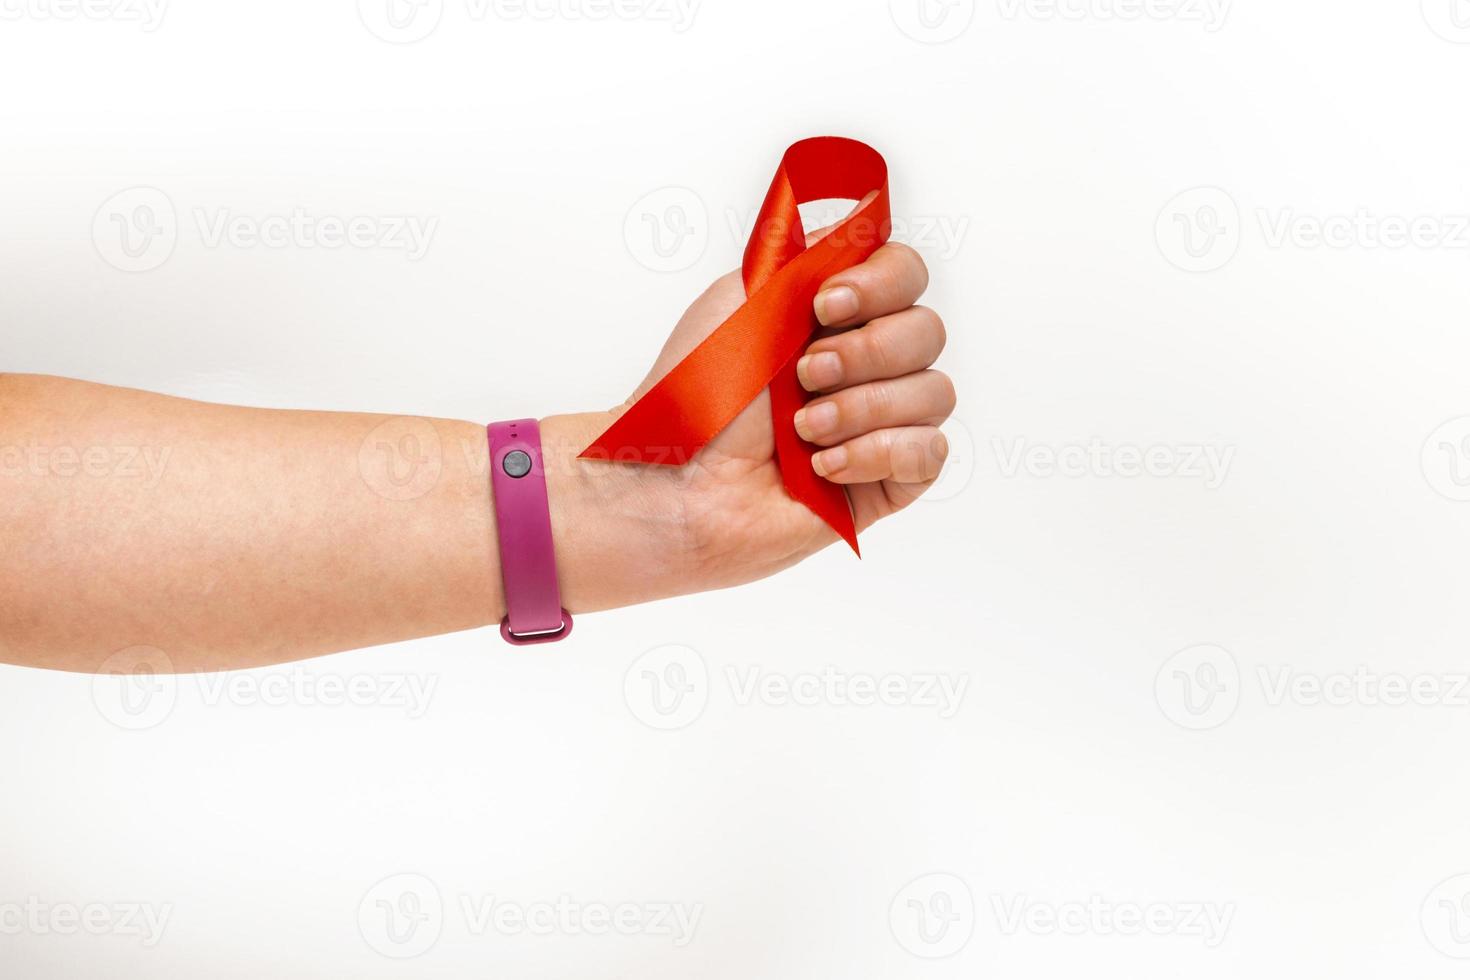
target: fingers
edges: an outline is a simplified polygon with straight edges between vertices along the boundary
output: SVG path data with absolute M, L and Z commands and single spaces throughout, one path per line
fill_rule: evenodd
M 913 307 L 902 312 L 879 318 L 860 328 L 821 339 L 812 344 L 797 365 L 798 378 L 808 391 L 824 391 L 883 378 L 900 376 L 927 368 L 937 360 L 946 342 L 945 328 L 937 313 L 925 307 Z
M 922 484 L 936 479 L 948 454 L 948 444 L 943 434 L 936 426 L 910 426 L 869 432 L 842 445 L 824 450 L 813 457 L 813 466 L 819 475 L 839 484 L 855 484 L 889 480 L 905 484 Z
M 865 262 L 837 274 L 824 282 L 814 301 L 814 308 L 820 323 L 830 327 L 846 327 L 898 312 L 912 306 L 927 287 L 928 271 L 920 255 L 906 244 L 888 243 L 878 249 Z
M 851 387 L 812 401 L 796 412 L 793 420 L 797 433 L 806 441 L 825 446 L 833 446 L 876 429 L 921 424 L 936 424 L 948 417 L 955 404 L 955 392 L 951 380 L 943 373 L 931 370 Z
M 937 426 L 955 408 L 955 389 L 947 375 L 928 369 L 942 352 L 946 337 L 944 324 L 932 310 L 913 306 L 928 285 L 928 271 L 920 255 L 906 245 L 891 242 L 878 249 L 868 260 L 825 281 L 813 302 L 818 321 L 834 329 L 861 327 L 815 341 L 797 364 L 797 375 L 806 390 L 827 393 L 802 407 L 793 420 L 800 437 L 826 448 L 812 456 L 816 474 L 839 484 L 906 484 L 922 488 L 937 478 L 949 451 L 947 442 Z

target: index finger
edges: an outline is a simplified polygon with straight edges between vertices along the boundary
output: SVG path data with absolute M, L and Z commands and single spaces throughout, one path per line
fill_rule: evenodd
M 837 328 L 853 326 L 912 307 L 928 286 L 928 272 L 922 257 L 910 246 L 891 242 L 881 247 L 863 263 L 838 273 L 824 282 L 814 300 L 814 308 L 819 321 L 825 326 Z

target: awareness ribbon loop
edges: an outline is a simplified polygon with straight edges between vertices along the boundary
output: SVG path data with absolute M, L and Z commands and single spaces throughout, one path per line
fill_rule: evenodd
M 786 150 L 760 211 L 741 266 L 748 300 L 617 419 L 580 455 L 591 458 L 676 465 L 690 460 L 766 388 L 770 389 L 776 460 L 787 493 L 813 511 L 858 552 L 858 543 L 850 505 L 844 487 L 816 476 L 810 459 L 817 449 L 796 435 L 792 418 L 810 397 L 797 379 L 796 364 L 819 327 L 812 305 L 819 287 L 829 277 L 866 259 L 888 239 L 891 227 L 886 164 L 882 156 L 864 143 L 840 137 L 818 137 L 799 141 Z M 825 236 L 808 246 L 798 208 L 801 204 L 826 199 L 855 199 L 862 203 Z

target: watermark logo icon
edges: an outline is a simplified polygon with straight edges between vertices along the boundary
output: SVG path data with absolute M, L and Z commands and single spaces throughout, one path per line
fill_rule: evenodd
M 383 41 L 395 44 L 409 44 L 424 39 L 436 29 L 443 15 L 444 0 L 357 0 L 359 18 L 368 31 Z
M 1470 959 L 1470 874 L 1461 874 L 1445 880 L 1430 891 L 1421 908 L 1421 926 L 1426 939 L 1439 952 L 1454 959 Z
M 1424 444 L 1421 454 L 1421 466 L 1423 474 L 1430 487 L 1448 499 L 1461 502 L 1470 501 L 1470 416 L 1463 416 L 1446 422 L 1433 431 Z
M 913 40 L 927 44 L 941 44 L 955 39 L 967 31 L 973 20 L 976 10 L 975 0 L 889 0 L 890 15 L 900 31 Z
M 1470 0 L 1421 0 L 1421 11 L 1426 22 L 1434 33 L 1445 40 L 1459 44 L 1470 44 Z
M 406 959 L 420 956 L 434 946 L 442 933 L 444 916 L 442 897 L 435 883 L 423 875 L 406 873 L 393 875 L 379 881 L 365 893 L 359 905 L 358 920 L 359 931 L 365 942 L 380 955 L 395 959 Z
M 1157 245 L 1162 255 L 1177 268 L 1190 272 L 1209 272 L 1223 267 L 1235 256 L 1240 244 L 1242 232 L 1239 208 L 1230 194 L 1218 187 L 1199 187 L 1179 193 L 1165 205 L 1157 217 L 1155 231 Z
M 443 468 L 443 451 L 439 434 L 432 423 L 421 417 L 395 417 L 382 422 L 365 437 L 359 449 L 359 469 L 365 483 L 375 492 L 389 500 L 398 501 L 414 500 L 430 492 L 438 482 Z
M 679 645 L 666 645 L 649 650 L 632 663 L 624 678 L 624 699 L 631 713 L 646 725 L 659 730 L 674 730 L 686 727 L 698 719 L 708 703 L 710 683 L 707 666 L 699 653 L 690 647 Z
M 99 667 L 92 679 L 92 695 L 94 704 L 101 715 L 119 728 L 132 731 L 146 730 L 163 722 L 172 712 L 177 701 L 178 685 L 172 662 L 166 653 L 156 647 L 141 645 L 123 649 L 109 656 Z
M 950 874 L 936 873 L 920 876 L 899 890 L 892 901 L 889 912 L 890 928 L 895 939 L 909 954 L 926 959 L 939 959 L 955 955 L 968 943 L 974 932 L 976 919 L 974 899 L 968 886 L 962 879 Z
M 1216 645 L 1198 645 L 1181 650 L 1169 658 L 1160 669 L 1155 680 L 1156 701 L 1164 715 L 1180 727 L 1195 731 L 1212 729 L 1224 724 L 1232 717 L 1239 703 L 1241 692 L 1241 680 L 1238 665 L 1230 652 Z
M 633 258 L 646 268 L 658 272 L 679 272 L 690 268 L 703 256 L 709 240 L 710 224 L 707 209 L 701 197 L 691 189 L 683 187 L 666 187 L 654 191 L 639 199 L 628 211 L 624 223 L 625 244 Z
M 92 226 L 93 242 L 100 256 L 111 266 L 125 272 L 144 272 L 161 266 L 173 253 L 178 237 L 178 219 L 172 200 L 162 191 L 154 187 L 136 186 L 121 191 L 106 200 L 95 213 Z

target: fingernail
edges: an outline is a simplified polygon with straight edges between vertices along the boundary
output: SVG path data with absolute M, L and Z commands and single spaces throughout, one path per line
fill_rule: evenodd
M 802 357 L 797 364 L 798 378 L 806 389 L 816 391 L 838 385 L 842 380 L 842 363 L 839 354 L 830 351 Z
M 821 292 L 815 297 L 814 308 L 819 322 L 825 325 L 831 325 L 849 318 L 858 312 L 858 296 L 852 288 L 845 286 L 839 286 Z
M 847 451 L 845 447 L 839 446 L 819 452 L 812 457 L 814 469 L 819 476 L 825 477 L 837 473 L 847 466 Z
M 798 435 L 810 442 L 836 430 L 838 414 L 835 404 L 828 402 L 819 402 L 806 406 L 796 412 L 793 421 Z

